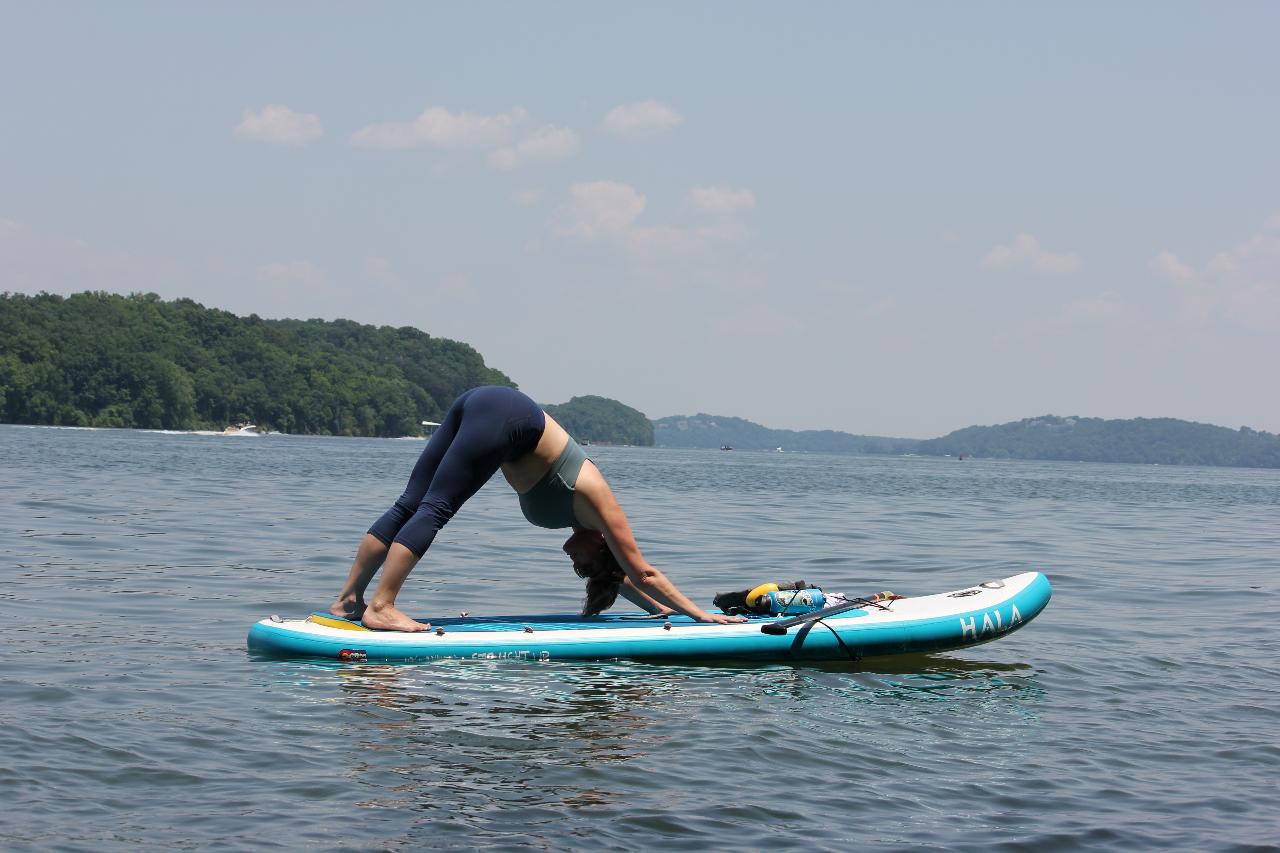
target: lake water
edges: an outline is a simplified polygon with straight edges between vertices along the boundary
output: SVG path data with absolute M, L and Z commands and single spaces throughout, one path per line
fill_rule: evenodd
M 398 495 L 422 442 L 300 437 L 223 437 L 0 426 L 4 652 L 0 659 L 0 845 L 9 850 L 265 849 L 726 850 L 1051 850 L 1096 849 L 1275 850 L 1280 837 L 1280 471 L 591 447 L 650 558 L 697 601 L 768 580 L 803 578 L 834 592 L 928 594 L 1036 568 L 1049 574 L 1056 593 L 1045 613 L 1018 633 L 963 652 L 838 664 L 666 666 L 632 663 L 458 661 L 399 666 L 270 660 L 246 652 L 246 629 L 265 614 L 297 615 L 329 605 L 364 529 Z M 575 611 L 582 591 L 559 547 L 563 535 L 530 527 L 500 479 L 485 487 L 446 529 L 407 585 L 400 602 L 415 615 Z

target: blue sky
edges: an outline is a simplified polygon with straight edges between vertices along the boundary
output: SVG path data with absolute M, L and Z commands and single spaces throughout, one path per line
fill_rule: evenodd
M 408 325 L 467 342 L 543 403 L 591 393 L 615 397 L 655 417 L 701 411 L 746 417 L 770 426 L 920 437 L 1045 413 L 1107 417 L 1166 416 L 1280 432 L 1280 144 L 1279 5 L 1263 3 L 569 4 L 0 3 L 0 291 L 152 291 L 242 313 Z

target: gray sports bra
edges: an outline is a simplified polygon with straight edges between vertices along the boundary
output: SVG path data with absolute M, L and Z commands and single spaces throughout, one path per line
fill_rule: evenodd
M 582 447 L 570 436 L 564 449 L 547 473 L 533 488 L 519 496 L 521 510 L 528 521 L 537 526 L 554 529 L 574 526 L 577 522 L 573 512 L 573 498 L 580 469 L 588 457 Z

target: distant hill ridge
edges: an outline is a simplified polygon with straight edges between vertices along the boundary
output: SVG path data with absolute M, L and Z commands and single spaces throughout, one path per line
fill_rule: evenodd
M 938 438 L 925 440 L 868 436 L 832 431 L 771 429 L 741 418 L 701 414 L 669 417 L 654 421 L 656 443 L 661 446 L 689 448 L 718 448 L 726 444 L 743 450 L 771 450 L 778 447 L 791 451 L 968 456 L 1003 459 L 1029 459 L 1280 468 L 1280 436 L 1242 426 L 1239 430 L 1169 418 L 1108 419 L 1046 415 L 998 425 L 965 427 Z
M 543 409 L 572 435 L 581 440 L 598 443 L 650 446 L 654 444 L 654 426 L 643 413 L 615 400 L 599 396 L 574 396 L 569 402 L 556 405 L 543 404 Z
M 421 434 L 421 419 L 438 420 L 456 396 L 476 384 L 513 385 L 504 373 L 486 366 L 479 352 L 465 343 L 434 337 L 410 327 L 377 327 L 344 320 L 267 320 L 254 315 L 241 317 L 185 299 L 166 301 L 154 294 L 119 295 L 86 291 L 72 296 L 0 294 L 0 422 L 127 428 L 214 429 L 245 421 L 287 433 L 386 436 Z
M 168 302 L 153 294 L 86 292 L 69 297 L 0 293 L 0 421 L 11 423 L 179 429 L 218 428 L 243 421 L 292 433 L 394 436 L 419 433 L 421 419 L 438 419 L 459 393 L 480 384 L 514 385 L 466 343 L 433 337 L 413 328 L 374 327 L 345 320 L 265 320 L 255 315 L 241 317 L 184 299 Z M 970 426 L 930 440 L 858 435 L 837 431 L 772 429 L 741 418 L 703 414 L 648 420 L 641 412 L 607 397 L 585 396 L 545 408 L 579 438 L 590 442 L 694 448 L 721 448 L 845 453 L 946 455 L 1003 458 L 1280 468 L 1280 436 L 1242 426 L 1238 430 L 1168 418 L 1116 420 L 1048 415 L 992 426 Z
M 772 429 L 741 418 L 700 413 L 692 416 L 673 416 L 653 421 L 656 444 L 664 446 L 686 448 L 720 447 L 726 444 L 738 449 L 769 450 L 782 446 L 785 450 L 817 452 L 876 453 L 911 452 L 917 440 L 858 435 L 831 430 L 803 430 Z
M 939 438 L 922 441 L 915 452 L 936 455 L 967 455 L 1001 458 L 1280 468 L 1280 436 L 1242 426 L 1239 430 L 1169 418 L 1141 418 L 1122 420 L 1047 415 L 994 426 L 971 426 Z

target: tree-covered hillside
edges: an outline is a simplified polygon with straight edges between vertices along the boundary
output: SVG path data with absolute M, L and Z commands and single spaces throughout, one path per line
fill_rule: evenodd
M 180 429 L 215 428 L 245 421 L 289 433 L 393 436 L 419 433 L 421 419 L 438 420 L 453 398 L 469 387 L 486 384 L 513 385 L 503 373 L 485 366 L 480 354 L 466 344 L 430 336 L 414 328 L 373 327 L 343 320 L 266 320 L 207 308 L 187 299 L 166 302 L 154 294 L 125 296 L 87 291 L 65 298 L 54 295 L 0 294 L 0 420 L 11 423 Z
M 544 410 L 549 414 L 574 437 L 581 441 L 642 446 L 652 446 L 654 442 L 654 426 L 642 412 L 611 399 L 591 395 L 574 397 L 569 402 L 558 405 L 544 405 Z
M 453 399 L 468 388 L 487 384 L 514 385 L 503 373 L 488 367 L 473 347 L 408 328 L 375 327 L 344 320 L 270 320 L 209 309 L 187 299 L 166 302 L 153 294 L 124 296 L 87 291 L 73 296 L 0 294 L 0 421 L 9 423 L 178 429 L 219 429 L 242 421 L 289 433 L 388 436 L 419 434 L 422 419 L 439 420 Z M 713 449 L 728 444 L 737 449 L 936 455 L 1111 462 L 1219 465 L 1280 468 L 1280 436 L 1243 427 L 1238 430 L 1166 418 L 1122 420 L 1047 416 L 994 426 L 973 426 L 927 441 L 854 435 L 844 432 L 775 430 L 739 418 L 705 415 L 649 420 L 639 411 L 607 398 L 584 396 L 545 408 L 577 438 L 591 442 Z
M 924 440 L 870 437 L 840 432 L 773 430 L 743 419 L 703 415 L 666 417 L 654 422 L 656 441 L 660 446 L 691 448 L 718 448 L 727 443 L 736 449 L 770 450 L 780 446 L 789 451 L 970 456 L 976 457 L 1111 462 L 1209 465 L 1251 467 L 1280 467 L 1280 436 L 1243 427 L 1237 430 L 1167 418 L 1153 419 L 1109 420 L 1094 418 L 1044 416 L 996 426 L 972 426 L 935 439 Z
M 1049 415 L 995 426 L 974 426 L 952 432 L 946 436 L 921 442 L 916 452 L 934 455 L 946 454 L 1001 458 L 1258 467 L 1280 467 L 1280 436 L 1243 427 L 1238 430 L 1168 418 L 1150 419 L 1110 420 Z
M 855 435 L 829 430 L 813 430 L 799 431 L 768 428 L 741 418 L 698 414 L 693 416 L 673 416 L 654 421 L 656 443 L 663 446 L 686 448 L 720 447 L 727 444 L 736 449 L 771 450 L 780 447 L 789 451 L 864 453 L 912 453 L 916 440 Z

